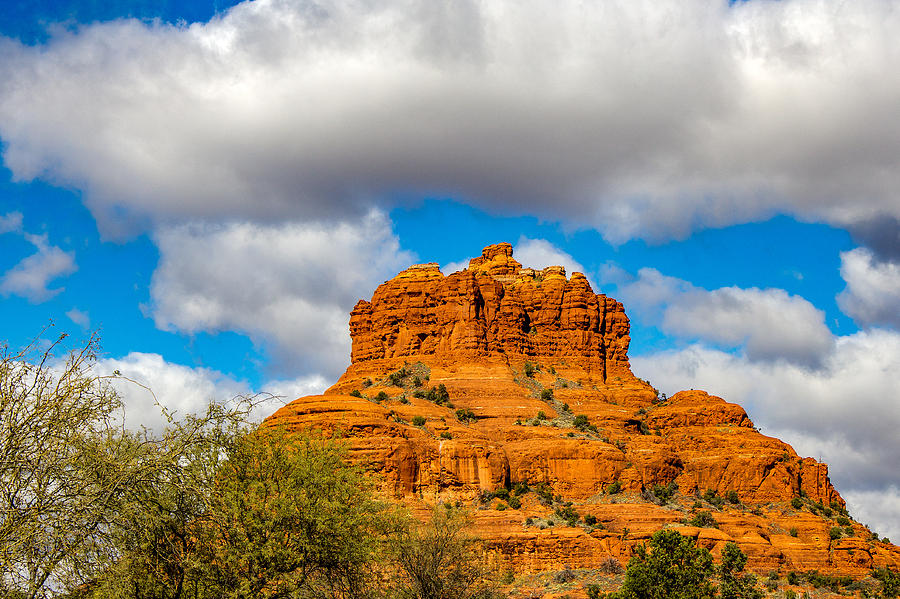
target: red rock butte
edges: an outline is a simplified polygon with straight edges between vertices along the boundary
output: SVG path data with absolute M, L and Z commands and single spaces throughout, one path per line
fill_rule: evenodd
M 315 429 L 345 438 L 351 459 L 375 477 L 382 492 L 418 511 L 444 501 L 469 505 L 477 529 L 508 567 L 520 573 L 596 567 L 611 556 L 625 563 L 633 548 L 661 528 L 677 528 L 717 554 L 728 540 L 738 542 L 756 572 L 810 570 L 862 577 L 874 567 L 900 568 L 900 548 L 877 539 L 862 524 L 845 521 L 845 502 L 829 481 L 827 465 L 798 455 L 788 443 L 760 434 L 742 407 L 701 391 L 683 391 L 667 398 L 631 372 L 628 359 L 629 322 L 621 302 L 594 292 L 585 276 L 555 265 L 541 270 L 524 267 L 514 259 L 511 244 L 487 246 L 465 269 L 445 276 L 436 263 L 414 265 L 378 287 L 370 301 L 360 300 L 350 314 L 351 365 L 325 394 L 300 398 L 277 411 L 264 424 L 295 430 Z M 700 512 L 709 512 L 717 526 L 703 525 Z M 577 512 L 575 521 L 562 517 L 567 506 Z M 832 529 L 843 526 L 837 539 Z

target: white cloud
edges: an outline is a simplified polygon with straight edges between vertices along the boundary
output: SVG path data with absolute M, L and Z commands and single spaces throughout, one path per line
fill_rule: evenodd
M 70 274 L 77 270 L 74 258 L 74 253 L 64 251 L 58 247 L 49 245 L 46 234 L 42 235 L 25 234 L 25 239 L 36 247 L 37 252 L 23 259 L 0 278 L 0 294 L 5 296 L 16 295 L 23 297 L 34 303 L 39 303 L 50 299 L 62 291 L 62 288 L 48 289 L 49 283 L 59 277 Z
M 860 326 L 889 326 L 900 329 L 900 263 L 886 261 L 880 262 L 875 259 L 871 251 L 861 248 L 841 253 L 841 275 L 847 284 L 847 288 L 836 297 L 841 310 L 853 318 Z
M 178 419 L 192 413 L 202 413 L 210 401 L 229 402 L 239 396 L 251 397 L 257 393 L 246 383 L 209 368 L 184 366 L 166 361 L 160 354 L 132 352 L 121 358 L 99 360 L 94 369 L 100 375 L 108 376 L 118 371 L 121 377 L 113 378 L 113 384 L 125 403 L 125 422 L 131 428 L 147 427 L 159 431 L 167 424 L 161 407 Z M 260 421 L 270 415 L 283 405 L 301 396 L 320 393 L 328 386 L 322 376 L 312 376 L 289 380 L 279 380 L 263 383 L 250 416 L 251 420 Z
M 44 46 L 26 47 L 8 39 L 0 44 L 0 126 L 5 162 L 19 181 L 38 177 L 80 188 L 107 234 L 137 221 L 222 218 L 311 219 L 366 213 L 378 198 L 421 192 L 465 197 L 491 211 L 534 214 L 579 227 L 598 227 L 610 239 L 678 237 L 698 228 L 762 219 L 779 212 L 845 225 L 899 216 L 900 160 L 900 79 L 885 76 L 900 62 L 900 0 L 858 0 L 837 6 L 824 0 L 731 3 L 702 0 L 622 0 L 598 3 L 564 0 L 552 6 L 506 0 L 446 4 L 395 0 L 375 4 L 326 1 L 315 4 L 259 0 L 240 4 L 209 23 L 184 26 L 121 20 L 60 33 Z
M 283 403 L 288 403 L 293 400 L 303 396 L 320 394 L 331 385 L 335 381 L 329 381 L 320 375 L 311 375 L 290 380 L 272 380 L 265 383 L 262 388 L 263 392 L 271 394 L 280 398 Z
M 212 369 L 191 367 L 167 362 L 160 354 L 132 352 L 121 358 L 99 360 L 95 367 L 98 374 L 111 375 L 117 371 L 124 377 L 133 381 L 119 379 L 114 381 L 115 388 L 123 398 L 126 424 L 133 429 L 142 426 L 158 430 L 162 429 L 166 424 L 160 405 L 178 419 L 190 413 L 202 413 L 210 401 L 227 401 L 238 395 L 250 393 L 248 386 Z
M 805 299 L 774 288 L 769 289 L 726 287 L 710 290 L 697 287 L 686 281 L 664 275 L 652 268 L 643 268 L 633 281 L 621 284 L 617 294 L 629 307 L 632 314 L 657 325 L 667 334 L 682 338 L 702 340 L 725 347 L 742 347 L 750 360 L 772 361 L 783 360 L 807 366 L 818 366 L 834 347 L 833 335 L 824 323 L 824 313 Z
M 514 247 L 514 258 L 524 266 L 540 269 L 550 266 L 565 266 L 568 275 L 574 272 L 584 272 L 584 267 L 569 254 L 543 239 L 531 239 L 523 235 Z
M 348 323 L 350 310 L 360 298 L 369 298 L 377 285 L 415 261 L 411 254 L 401 250 L 386 215 L 373 211 L 359 223 L 323 224 L 318 223 L 269 225 L 239 223 L 217 226 L 201 224 L 163 228 L 155 234 L 161 257 L 151 282 L 152 313 L 158 327 L 190 333 L 201 331 L 241 331 L 272 347 L 284 367 L 307 374 L 339 375 L 349 362 L 350 344 Z
M 0 234 L 21 230 L 23 215 L 19 212 L 11 212 L 4 215 L 0 215 Z
M 878 498 L 896 492 L 896 481 L 900 479 L 900 445 L 897 441 L 897 432 L 900 428 L 900 410 L 896 409 L 897 373 L 900 369 L 900 333 L 882 330 L 871 330 L 837 338 L 834 351 L 825 358 L 822 368 L 814 372 L 800 366 L 784 362 L 755 362 L 747 358 L 697 345 L 685 349 L 631 357 L 634 372 L 669 394 L 686 388 L 699 388 L 744 406 L 763 432 L 789 442 L 801 453 L 829 462 L 831 478 L 859 516 L 883 534 L 897 535 L 896 522 L 878 502 Z
M 85 312 L 76 308 L 72 308 L 64 314 L 73 322 L 85 330 L 90 326 L 90 316 Z
M 445 265 L 441 267 L 441 272 L 446 276 L 453 273 L 466 269 L 468 266 L 470 259 L 465 259 L 460 261 L 454 262 L 450 262 Z

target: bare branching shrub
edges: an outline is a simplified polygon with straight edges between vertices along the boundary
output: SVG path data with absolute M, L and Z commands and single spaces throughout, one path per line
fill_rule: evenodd
M 466 530 L 468 523 L 466 516 L 457 509 L 437 508 L 428 524 L 406 527 L 389 539 L 397 568 L 395 595 L 405 599 L 491 599 L 498 596 L 494 576 L 481 542 Z
M 624 568 L 619 560 L 611 556 L 609 556 L 600 563 L 599 569 L 601 573 L 609 575 L 618 575 L 624 573 Z

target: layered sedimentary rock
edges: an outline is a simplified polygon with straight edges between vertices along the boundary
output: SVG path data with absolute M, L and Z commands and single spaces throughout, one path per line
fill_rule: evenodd
M 622 304 L 608 297 L 594 293 L 586 277 L 580 272 L 567 279 L 563 267 L 555 266 L 538 271 L 523 267 L 512 258 L 512 245 L 503 243 L 486 247 L 481 257 L 472 259 L 468 268 L 444 277 L 436 263 L 413 266 L 379 287 L 370 301 L 359 301 L 351 314 L 352 362 L 411 356 L 467 353 L 471 356 L 498 353 L 514 355 L 576 358 L 598 369 L 596 376 L 602 380 L 615 375 L 630 376 L 627 354 L 629 325 Z
M 435 264 L 415 265 L 378 287 L 370 301 L 360 301 L 351 313 L 352 362 L 340 380 L 322 395 L 298 399 L 271 416 L 265 425 L 339 433 L 348 445 L 351 457 L 375 477 L 384 493 L 414 507 L 448 501 L 471 505 L 478 530 L 518 572 L 595 567 L 610 555 L 624 561 L 635 546 L 661 527 L 675 527 L 716 552 L 730 539 L 740 544 L 756 571 L 812 569 L 861 576 L 874 566 L 900 567 L 900 552 L 893 545 L 877 540 L 859 523 L 840 524 L 845 503 L 829 481 L 827 465 L 800 456 L 786 443 L 759 433 L 743 408 L 701 391 L 683 391 L 668 399 L 631 373 L 628 362 L 629 324 L 621 303 L 595 292 L 580 272 L 567 277 L 564 268 L 529 269 L 514 261 L 509 243 L 490 246 L 464 270 L 445 276 Z M 554 514 L 569 502 L 580 519 L 566 522 Z M 509 489 L 532 489 L 513 500 L 505 499 Z M 696 518 L 703 511 L 710 511 L 717 528 Z

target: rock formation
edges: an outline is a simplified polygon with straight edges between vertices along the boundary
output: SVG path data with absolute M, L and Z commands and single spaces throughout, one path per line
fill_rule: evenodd
M 611 555 L 624 563 L 634 547 L 662 527 L 676 527 L 716 552 L 729 540 L 735 540 L 750 558 L 750 567 L 760 572 L 814 569 L 861 577 L 874 566 L 900 568 L 900 549 L 877 539 L 858 522 L 843 526 L 838 539 L 832 530 L 844 522 L 845 502 L 829 481 L 827 465 L 798 455 L 788 444 L 758 432 L 743 408 L 701 391 L 683 391 L 667 399 L 631 372 L 628 361 L 629 323 L 621 303 L 593 291 L 583 273 L 566 276 L 564 268 L 526 269 L 513 259 L 511 244 L 491 245 L 464 270 L 444 276 L 436 264 L 414 265 L 378 287 L 370 301 L 359 301 L 351 313 L 352 363 L 337 383 L 320 396 L 299 398 L 270 417 L 265 425 L 301 429 L 313 428 L 346 437 L 351 458 L 377 477 L 383 492 L 414 507 L 448 501 L 470 504 L 478 530 L 516 572 L 596 567 Z M 576 511 L 578 520 L 566 519 L 566 507 Z M 702 518 L 707 511 L 718 526 Z

